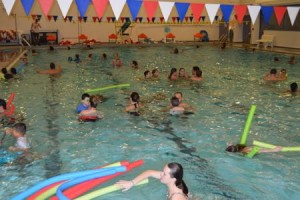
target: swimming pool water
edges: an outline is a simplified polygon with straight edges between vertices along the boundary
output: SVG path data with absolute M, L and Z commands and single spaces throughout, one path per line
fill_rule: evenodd
M 39 49 L 39 56 L 29 57 L 29 65 L 25 67 L 17 80 L 1 83 L 0 87 L 1 97 L 7 98 L 12 91 L 16 93 L 15 103 L 18 113 L 23 114 L 28 128 L 28 136 L 36 158 L 33 162 L 0 166 L 0 199 L 8 199 L 41 181 L 58 174 L 89 169 L 108 163 L 124 160 L 132 161 L 144 158 L 145 165 L 134 170 L 129 174 L 123 175 L 121 179 L 130 179 L 147 169 L 162 169 L 167 162 L 178 162 L 183 165 L 185 172 L 184 178 L 194 198 L 209 199 L 296 199 L 300 196 L 299 152 L 261 154 L 251 159 L 235 154 L 224 153 L 227 142 L 238 143 L 251 105 L 256 104 L 257 108 L 248 139 L 248 144 L 252 143 L 253 139 L 283 146 L 300 146 L 299 127 L 299 97 L 282 97 L 282 92 L 288 90 L 291 82 L 298 81 L 300 73 L 299 64 L 291 66 L 287 64 L 289 56 L 256 51 L 252 53 L 237 49 L 227 49 L 223 51 L 213 46 L 202 45 L 198 50 L 193 46 L 179 46 L 181 53 L 177 55 L 171 53 L 174 46 L 132 47 L 126 46 L 118 47 L 105 47 L 88 50 L 77 49 L 48 51 Z M 100 93 L 107 99 L 97 107 L 106 115 L 103 120 L 93 123 L 79 123 L 73 110 L 80 101 L 81 94 L 87 89 L 119 84 L 130 83 L 132 87 L 108 90 Z M 116 192 L 102 197 L 101 199 L 165 199 L 166 189 L 163 185 L 159 185 L 157 180 L 151 180 L 148 185 L 134 188 L 126 193 Z M 176 91 L 183 92 L 184 101 L 192 105 L 196 110 L 195 115 L 171 116 L 165 111 L 169 104 L 169 100 Z M 171 68 L 185 68 L 188 75 L 196 64 L 203 70 L 204 82 L 196 83 L 185 80 L 169 81 L 167 77 Z M 138 92 L 144 105 L 141 116 L 135 117 L 124 112 L 124 108 L 128 103 L 128 97 L 133 90 Z M 261 77 L 272 68 L 286 68 L 288 72 L 288 81 L 267 84 Z M 51 61 L 61 64 L 63 71 L 62 75 L 55 78 L 35 73 L 35 68 L 47 69 Z M 143 71 L 158 68 L 161 77 L 155 81 L 143 80 Z M 119 53 L 124 65 L 121 69 L 112 69 L 111 60 L 115 52 Z M 67 58 L 79 53 L 84 61 L 80 64 L 68 63 Z M 138 61 L 140 69 L 135 70 L 130 67 L 132 59 Z M 4 149 L 13 144 L 11 137 L 4 140 Z M 86 59 L 90 52 L 99 57 L 90 62 Z M 99 58 L 103 52 L 109 56 L 106 61 Z M 274 55 L 282 60 L 276 64 L 273 60 Z M 107 185 L 116 182 L 111 180 Z

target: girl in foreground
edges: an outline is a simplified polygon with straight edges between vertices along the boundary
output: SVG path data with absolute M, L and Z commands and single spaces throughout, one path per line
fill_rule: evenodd
M 136 184 L 145 179 L 149 177 L 154 177 L 152 178 L 160 179 L 160 182 L 164 184 L 168 187 L 168 192 L 167 199 L 170 200 L 185 200 L 189 199 L 188 194 L 188 189 L 184 181 L 183 180 L 183 169 L 181 165 L 177 163 L 170 163 L 166 165 L 162 171 L 148 170 L 142 173 L 130 181 L 121 180 L 116 183 L 117 186 L 123 189 L 123 191 L 126 191 L 133 187 Z

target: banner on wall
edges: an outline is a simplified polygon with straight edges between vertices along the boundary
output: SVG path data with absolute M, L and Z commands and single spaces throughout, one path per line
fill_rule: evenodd
M 228 23 L 233 9 L 233 5 L 220 5 L 220 8 L 223 14 L 223 18 L 226 23 Z
M 173 2 L 159 2 L 159 5 L 164 18 L 165 22 L 167 22 L 172 9 L 175 3 Z
M 291 22 L 292 27 L 293 26 L 296 18 L 298 14 L 300 7 L 287 7 L 288 14 Z
M 77 5 L 78 11 L 79 9 L 80 16 L 85 16 L 85 14 L 90 3 L 90 0 L 75 0 L 75 1 Z
M 209 18 L 211 23 L 212 24 L 214 20 L 218 10 L 220 6 L 220 4 L 205 4 L 205 5 L 208 15 Z
M 271 6 L 262 6 L 261 9 L 263 16 L 265 25 L 268 25 L 269 22 L 272 14 L 273 12 L 273 7 Z
M 179 16 L 179 20 L 182 22 L 184 19 L 186 15 L 188 9 L 190 5 L 190 3 L 175 3 L 175 5 L 177 12 Z
M 199 22 L 203 9 L 205 5 L 205 4 L 192 3 L 191 5 L 191 9 L 195 20 L 197 22 Z
M 92 0 L 95 9 L 98 17 L 101 18 L 102 18 L 108 3 L 108 0 Z
M 127 0 L 127 4 L 128 6 L 133 20 L 135 20 L 141 7 L 143 2 L 142 1 L 132 0 Z
M 248 12 L 249 12 L 252 23 L 253 24 L 255 24 L 256 20 L 261 9 L 261 6 L 253 6 L 249 5 L 248 8 Z
M 275 16 L 277 20 L 278 25 L 281 26 L 283 18 L 286 12 L 286 7 L 284 6 L 275 6 L 274 9 Z
M 70 7 L 73 0 L 57 0 L 57 2 L 59 6 L 61 11 L 64 18 L 66 17 Z
M 38 0 L 42 10 L 45 16 L 46 16 L 48 15 L 51 8 L 53 4 L 53 0 Z
M 116 19 L 118 20 L 123 9 L 125 5 L 126 1 L 127 0 L 109 0 L 111 6 Z
M 158 2 L 156 1 L 145 1 L 143 2 L 146 13 L 148 18 L 152 18 L 154 15 L 158 6 Z
M 247 6 L 245 5 L 235 5 L 234 8 L 236 16 L 237 14 L 237 19 L 238 23 L 242 24 L 243 23 L 243 19 L 247 11 Z
M 28 16 L 33 5 L 35 0 L 21 0 L 21 2 L 23 6 L 24 10 L 26 14 L 26 16 Z
M 7 15 L 11 15 L 10 14 L 15 2 L 15 0 L 2 0 L 4 7 L 7 13 Z

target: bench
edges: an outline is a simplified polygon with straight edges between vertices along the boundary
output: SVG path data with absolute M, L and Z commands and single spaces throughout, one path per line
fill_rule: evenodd
M 261 46 L 259 45 L 264 45 L 264 46 L 266 49 L 269 45 L 272 49 L 273 47 L 274 36 L 272 35 L 264 35 L 266 34 L 262 35 L 261 39 L 256 41 L 258 42 L 257 47 Z

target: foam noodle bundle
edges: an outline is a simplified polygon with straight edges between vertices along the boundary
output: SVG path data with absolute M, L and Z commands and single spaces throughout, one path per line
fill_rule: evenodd
M 250 111 L 249 111 L 246 123 L 245 124 L 245 125 L 242 136 L 241 137 L 240 144 L 244 144 L 245 146 L 247 139 L 248 135 L 252 121 L 256 108 L 256 105 L 251 105 Z
M 91 93 L 101 91 L 115 88 L 128 87 L 131 85 L 129 84 L 120 84 L 118 85 L 113 85 L 100 88 L 94 89 L 89 89 L 84 92 L 86 93 Z
M 258 141 L 254 140 L 253 143 L 253 145 L 258 146 L 263 148 L 267 148 L 272 149 L 276 147 L 276 146 L 271 144 L 265 143 Z M 300 151 L 300 147 L 282 147 L 281 152 L 296 151 Z
M 103 195 L 116 191 L 120 190 L 122 189 L 115 185 L 111 185 L 113 186 L 109 186 L 95 191 L 87 194 L 78 198 L 74 199 L 77 200 L 83 200 L 92 199 L 100 196 Z M 137 185 L 142 185 L 147 183 L 150 181 L 147 179 L 144 180 L 136 184 Z

